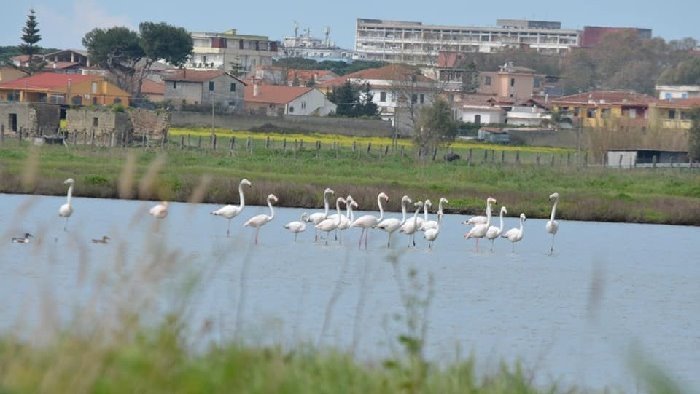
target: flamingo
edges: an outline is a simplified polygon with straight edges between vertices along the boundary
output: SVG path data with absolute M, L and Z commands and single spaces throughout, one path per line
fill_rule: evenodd
M 329 204 L 328 195 L 334 195 L 335 192 L 331 188 L 326 188 L 323 193 L 324 207 L 324 212 L 319 212 L 313 213 L 309 216 L 307 220 L 315 225 L 326 219 L 328 217 L 329 209 Z M 315 237 L 315 241 L 318 241 L 318 230 L 316 230 Z
M 260 227 L 261 227 L 271 221 L 274 217 L 274 212 L 273 208 L 272 203 L 278 201 L 278 198 L 273 194 L 269 194 L 267 197 L 267 204 L 270 210 L 270 215 L 260 214 L 253 217 L 247 220 L 243 225 L 256 228 L 255 239 L 255 244 L 258 245 L 258 238 Z
M 388 233 L 387 248 L 390 248 L 390 244 L 391 238 L 394 232 L 400 228 L 406 221 L 406 204 L 411 203 L 411 199 L 406 195 L 404 195 L 401 200 L 402 219 L 400 220 L 397 218 L 388 218 L 381 221 L 377 226 L 380 229 Z
M 520 241 L 523 237 L 524 233 L 523 223 L 526 221 L 526 217 L 524 213 L 520 213 L 520 223 L 519 228 L 517 227 L 511 229 L 504 233 L 501 237 L 506 238 L 513 243 L 513 253 L 514 251 L 515 243 Z
M 422 201 L 417 201 L 414 205 L 416 208 L 416 210 L 413 217 L 405 222 L 400 228 L 400 232 L 410 236 L 409 243 L 408 247 L 410 247 L 412 242 L 415 247 L 415 232 L 419 230 L 419 225 L 417 220 L 418 218 L 418 214 L 424 206 Z
M 227 233 L 227 237 L 231 236 L 230 235 L 230 231 L 231 219 L 237 216 L 241 213 L 245 206 L 243 186 L 245 185 L 252 188 L 252 183 L 246 179 L 242 179 L 239 183 L 238 189 L 240 201 L 240 205 L 239 206 L 229 204 L 211 212 L 212 215 L 218 216 L 222 216 L 228 220 Z
M 297 241 L 298 233 L 306 231 L 306 223 L 309 215 L 305 211 L 301 216 L 300 221 L 293 221 L 288 223 L 284 225 L 284 228 L 295 234 L 294 235 L 294 240 Z
M 347 203 L 345 198 L 339 197 L 336 202 L 337 215 L 333 218 L 327 218 L 315 225 L 316 230 L 326 231 L 326 239 L 325 244 L 328 245 L 328 240 L 330 232 L 337 229 L 340 225 L 342 220 L 342 216 L 340 212 L 340 203 Z
M 550 234 L 552 234 L 552 240 L 549 254 L 552 255 L 554 247 L 554 238 L 557 232 L 558 232 L 559 224 L 555 219 L 556 210 L 559 200 L 559 193 L 555 192 L 550 195 L 549 198 L 550 201 L 553 201 L 553 204 L 550 219 L 546 224 L 546 231 Z
M 428 242 L 429 249 L 432 249 L 432 243 L 435 241 L 439 234 L 440 228 L 438 224 L 437 227 L 431 227 L 425 230 L 424 231 L 424 237 Z
M 363 235 L 365 240 L 365 249 L 367 249 L 367 243 L 368 233 L 369 229 L 376 227 L 378 223 L 383 220 L 384 212 L 382 200 L 388 201 L 389 199 L 387 195 L 383 192 L 380 192 L 377 197 L 377 202 L 380 212 L 380 216 L 378 217 L 371 215 L 364 215 L 355 220 L 351 225 L 351 227 L 362 227 L 362 232 L 359 241 L 359 246 L 361 247 Z
M 461 223 L 465 225 L 470 225 L 472 226 L 482 224 L 486 224 L 487 220 L 487 219 L 491 214 L 491 209 L 487 198 L 486 216 L 473 216 L 469 219 Z
M 110 240 L 110 237 L 109 237 L 105 235 L 101 238 L 96 239 L 92 239 L 92 243 L 105 244 Z
M 345 200 L 346 206 L 346 214 L 340 216 L 341 222 L 336 231 L 337 236 L 338 230 L 343 231 L 349 229 L 351 225 L 354 220 L 354 215 L 353 208 L 357 208 L 358 206 L 357 202 L 353 199 L 351 195 L 348 195 Z M 341 232 L 340 241 L 342 244 L 342 234 Z M 332 217 L 336 216 L 336 214 L 329 216 Z
M 500 226 L 498 227 L 494 226 L 490 226 L 487 231 L 485 237 L 491 241 L 491 250 L 493 253 L 495 239 L 499 237 L 502 233 L 503 229 L 503 214 L 507 214 L 507 210 L 505 206 L 501 207 L 499 218 L 500 220 Z
M 448 204 L 449 202 L 445 197 L 441 197 L 439 201 L 437 215 L 437 221 L 424 221 L 421 226 L 420 230 L 424 232 L 432 228 L 437 228 L 441 222 L 442 218 L 444 215 L 443 208 L 443 204 Z
M 162 201 L 154 206 L 149 210 L 149 214 L 158 219 L 162 219 L 168 216 L 168 207 L 169 203 L 166 201 Z
M 23 237 L 14 237 L 10 240 L 14 243 L 28 243 L 30 242 L 30 238 L 34 237 L 33 235 L 27 232 L 28 233 L 25 233 Z
M 64 217 L 65 219 L 64 227 L 64 231 L 67 231 L 67 225 L 69 217 L 73 214 L 73 208 L 71 204 L 72 193 L 74 185 L 74 180 L 71 178 L 64 180 L 64 184 L 68 184 L 69 186 L 67 193 L 67 201 L 59 209 L 59 217 Z
M 472 238 L 476 238 L 476 251 L 478 252 L 479 239 L 484 237 L 490 226 L 491 216 L 491 204 L 497 202 L 495 198 L 489 197 L 487 200 L 487 219 L 486 223 L 482 224 L 477 224 L 469 231 L 463 236 L 467 239 Z

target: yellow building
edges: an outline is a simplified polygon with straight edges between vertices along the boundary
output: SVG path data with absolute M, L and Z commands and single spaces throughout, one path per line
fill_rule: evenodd
M 67 74 L 50 73 L 41 73 L 7 82 L 0 83 L 0 101 L 85 105 L 110 105 L 119 103 L 129 106 L 129 94 L 101 76 L 91 75 Z
M 700 107 L 700 97 L 694 97 L 692 98 L 659 100 L 650 106 L 650 123 L 661 129 L 672 130 L 688 130 L 691 126 L 690 112 L 695 108 Z
M 626 127 L 649 127 L 649 107 L 658 100 L 654 97 L 629 91 L 592 91 L 573 95 L 560 97 L 551 100 L 553 111 L 561 113 L 562 118 L 570 118 L 574 125 L 590 128 L 607 127 L 613 124 Z

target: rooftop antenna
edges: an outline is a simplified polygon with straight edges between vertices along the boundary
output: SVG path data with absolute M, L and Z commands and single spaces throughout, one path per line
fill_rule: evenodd
M 326 46 L 330 46 L 330 37 L 329 39 L 330 33 L 330 27 L 328 26 L 327 25 L 324 29 L 325 40 L 325 44 Z

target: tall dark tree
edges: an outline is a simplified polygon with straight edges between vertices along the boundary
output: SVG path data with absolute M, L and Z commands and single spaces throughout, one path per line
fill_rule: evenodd
M 691 127 L 689 131 L 688 142 L 688 149 L 689 155 L 691 159 L 696 161 L 700 160 L 700 106 L 692 110 L 690 115 L 691 119 Z
M 421 107 L 414 135 L 414 143 L 418 149 L 419 156 L 425 158 L 431 152 L 443 145 L 448 144 L 454 140 L 457 132 L 457 123 L 454 119 L 450 106 L 445 100 L 438 98 L 432 105 Z
M 45 61 L 35 56 L 41 51 L 41 47 L 37 45 L 42 38 L 39 33 L 38 24 L 34 9 L 30 9 L 25 25 L 22 30 L 23 34 L 21 37 L 22 43 L 19 47 L 22 53 L 28 57 L 26 67 L 19 67 L 31 75 L 45 66 Z
M 92 61 L 113 73 L 117 78 L 118 85 L 136 96 L 140 96 L 141 84 L 155 61 L 163 60 L 178 67 L 185 63 L 193 48 L 193 43 L 190 35 L 185 29 L 162 23 L 142 22 L 140 26 L 140 33 L 135 32 L 125 27 L 114 27 L 106 30 L 97 28 L 87 33 L 83 38 L 82 42 L 87 49 Z
M 346 81 L 343 85 L 334 88 L 327 98 L 336 105 L 336 115 L 350 117 L 372 117 L 376 116 L 378 107 L 373 101 L 373 97 L 370 90 L 369 85 L 359 86 Z

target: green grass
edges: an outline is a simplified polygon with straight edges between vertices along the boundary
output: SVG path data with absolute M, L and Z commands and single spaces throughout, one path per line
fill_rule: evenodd
M 282 206 L 318 207 L 322 203 L 321 190 L 329 185 L 341 195 L 352 194 L 360 204 L 360 209 L 375 209 L 377 192 L 384 191 L 390 196 L 389 210 L 398 210 L 401 195 L 406 194 L 415 199 L 429 198 L 435 201 L 442 196 L 449 199 L 448 212 L 482 213 L 485 197 L 494 196 L 513 213 L 524 212 L 530 217 L 547 217 L 550 208 L 547 196 L 554 191 L 561 193 L 560 216 L 566 219 L 666 223 L 700 225 L 700 171 L 684 169 L 645 169 L 623 170 L 567 165 L 555 152 L 556 164 L 552 166 L 549 158 L 540 165 L 458 160 L 453 162 L 417 160 L 407 147 L 402 156 L 397 149 L 386 155 L 381 151 L 316 149 L 312 142 L 303 149 L 282 148 L 281 143 L 265 148 L 262 138 L 248 150 L 245 142 L 238 138 L 233 153 L 224 145 L 217 150 L 180 147 L 176 138 L 163 153 L 160 149 L 112 149 L 83 146 L 48 146 L 33 148 L 8 140 L 0 149 L 0 191 L 16 193 L 64 194 L 63 179 L 70 177 L 77 179 L 75 194 L 79 196 L 118 197 L 119 177 L 128 155 L 135 155 L 135 178 L 141 178 L 158 155 L 165 155 L 166 164 L 159 171 L 149 191 L 131 192 L 131 196 L 187 201 L 193 190 L 205 177 L 210 180 L 202 201 L 218 203 L 238 201 L 236 184 L 243 176 L 253 181 L 254 187 L 250 197 L 250 204 L 264 204 L 265 195 L 272 192 L 280 197 Z M 37 173 L 30 177 L 32 167 Z

